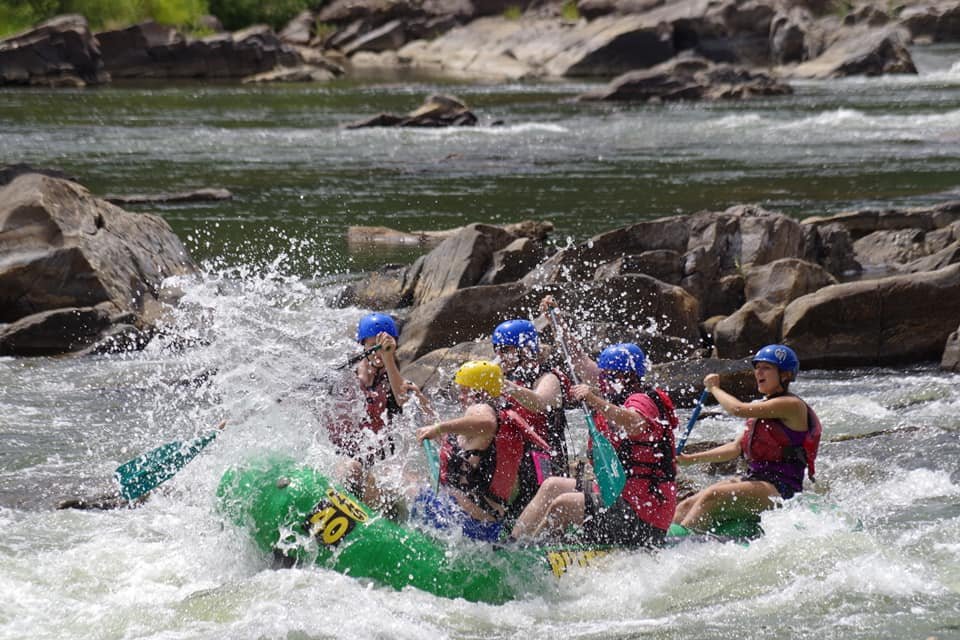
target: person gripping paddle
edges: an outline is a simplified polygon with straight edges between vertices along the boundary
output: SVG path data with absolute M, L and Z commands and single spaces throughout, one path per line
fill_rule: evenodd
M 579 478 L 549 478 L 515 523 L 511 536 L 516 539 L 561 536 L 571 524 L 581 526 L 577 537 L 581 542 L 653 547 L 663 544 L 676 504 L 674 429 L 678 423 L 671 400 L 665 392 L 645 386 L 646 358 L 643 350 L 631 342 L 608 345 L 594 362 L 575 345 L 577 358 L 571 357 L 571 365 L 583 380 L 572 388 L 571 395 L 585 404 L 600 436 L 591 440 L 605 439 L 612 446 L 617 462 L 626 472 L 626 483 L 621 494 L 609 504 L 602 500 L 599 486 L 583 484 Z M 555 313 L 553 299 L 547 298 L 543 301 L 549 312 Z

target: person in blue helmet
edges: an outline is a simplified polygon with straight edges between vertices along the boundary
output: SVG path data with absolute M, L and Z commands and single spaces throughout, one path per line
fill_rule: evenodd
M 646 357 L 641 347 L 631 343 L 608 345 L 594 362 L 575 344 L 574 352 L 579 354 L 574 364 L 581 376 L 582 382 L 571 389 L 571 397 L 588 405 L 598 430 L 610 441 L 627 473 L 627 482 L 619 498 L 609 507 L 604 506 L 595 482 L 585 483 L 582 477 L 569 478 L 553 477 L 545 481 L 534 498 L 518 518 L 511 533 L 513 539 L 556 537 L 565 533 L 572 524 L 581 527 L 574 535 L 579 542 L 650 547 L 662 546 L 676 506 L 676 496 L 673 430 L 677 423 L 672 401 L 665 392 L 645 385 Z
M 359 319 L 355 338 L 365 351 L 377 345 L 379 349 L 360 360 L 356 366 L 355 373 L 365 405 L 365 414 L 361 420 L 341 419 L 328 424 L 329 435 L 337 453 L 345 458 L 337 473 L 348 489 L 368 504 L 382 506 L 384 498 L 370 470 L 376 461 L 385 459 L 395 452 L 395 443 L 387 427 L 394 416 L 400 414 L 410 391 L 419 391 L 402 377 L 395 357 L 399 333 L 394 319 L 384 313 L 370 313 Z
M 508 408 L 516 410 L 521 416 L 549 446 L 545 451 L 529 446 L 525 452 L 519 474 L 518 494 L 511 506 L 511 514 L 517 516 L 533 497 L 542 482 L 551 475 L 569 476 L 569 469 L 566 434 L 565 398 L 570 389 L 569 377 L 558 368 L 552 368 L 541 360 L 538 334 L 533 323 L 526 319 L 512 319 L 498 324 L 492 335 L 492 343 L 504 376 L 503 393 Z
M 815 473 L 814 463 L 822 431 L 822 427 L 816 413 L 799 397 L 789 391 L 790 383 L 797 378 L 800 360 L 791 348 L 778 343 L 762 347 L 752 358 L 757 388 L 764 398 L 756 402 L 743 402 L 721 388 L 718 374 L 710 374 L 705 377 L 704 386 L 716 399 L 727 413 L 747 419 L 746 431 L 731 442 L 702 452 L 678 455 L 678 465 L 685 466 L 700 463 L 726 462 L 742 456 L 746 458 L 748 471 L 743 477 L 723 480 L 707 487 L 682 501 L 677 507 L 674 522 L 694 531 L 707 531 L 725 520 L 753 517 L 801 491 L 805 469 L 812 481 Z

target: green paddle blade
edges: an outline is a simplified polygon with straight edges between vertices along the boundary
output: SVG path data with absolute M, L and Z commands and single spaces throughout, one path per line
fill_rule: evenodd
M 139 456 L 119 466 L 114 474 L 120 486 L 120 495 L 127 500 L 135 500 L 171 478 L 211 442 L 215 439 L 219 432 L 213 431 L 187 442 L 177 441 L 166 444 Z
M 429 471 L 431 479 L 431 486 L 434 492 L 438 490 L 440 475 L 440 464 L 439 455 L 435 444 L 432 440 L 424 439 L 422 443 L 428 464 Z
M 604 506 L 609 507 L 618 499 L 622 492 L 626 482 L 626 474 L 621 462 L 614 448 L 607 438 L 600 433 L 595 424 L 592 416 L 588 409 L 584 406 L 584 412 L 593 444 L 592 453 L 594 472 Z

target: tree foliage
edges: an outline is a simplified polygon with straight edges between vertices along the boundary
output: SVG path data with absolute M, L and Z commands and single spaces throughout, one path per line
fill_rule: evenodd
M 226 29 L 235 30 L 254 24 L 265 23 L 278 30 L 285 26 L 290 20 L 303 10 L 308 8 L 312 3 L 308 0 L 210 0 L 210 12 L 219 18 Z
M 0 37 L 24 30 L 55 16 L 70 13 L 85 15 L 93 31 L 122 27 L 150 19 L 189 31 L 197 28 L 201 16 L 210 13 L 218 17 L 227 29 L 234 30 L 255 24 L 266 23 L 278 30 L 301 11 L 313 4 L 308 0 L 0 0 Z

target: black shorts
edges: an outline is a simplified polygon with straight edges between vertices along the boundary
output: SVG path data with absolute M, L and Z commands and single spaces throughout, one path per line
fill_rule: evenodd
M 794 496 L 798 491 L 791 485 L 785 481 L 775 476 L 759 473 L 755 474 L 748 474 L 742 477 L 742 480 L 749 481 L 764 481 L 773 485 L 779 493 L 782 499 L 788 500 Z
M 623 497 L 618 498 L 609 508 L 604 508 L 600 494 L 592 491 L 592 487 L 587 487 L 584 491 L 584 504 L 585 516 L 583 524 L 581 541 L 596 544 L 608 544 L 654 548 L 663 547 L 666 532 L 642 520 Z

